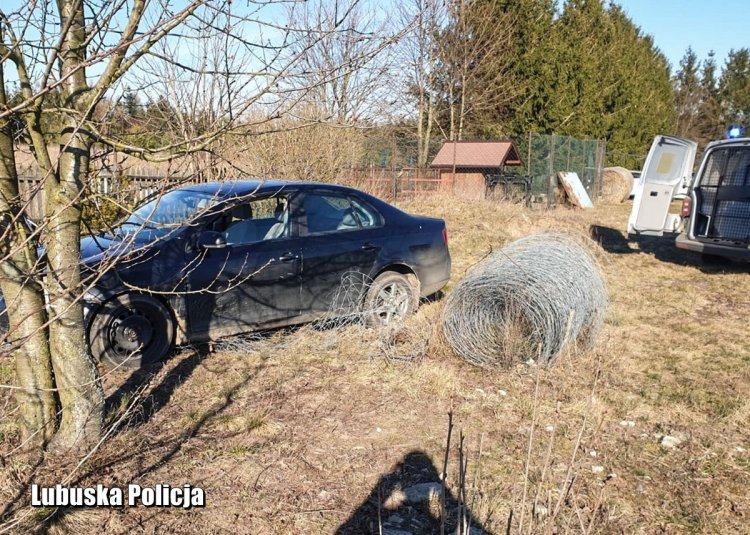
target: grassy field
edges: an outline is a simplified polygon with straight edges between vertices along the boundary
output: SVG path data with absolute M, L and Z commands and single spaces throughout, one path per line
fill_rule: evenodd
M 52 511 L 29 509 L 28 483 L 180 485 L 187 483 L 205 488 L 207 507 L 193 510 L 134 508 L 60 511 L 48 522 L 53 532 L 105 530 L 116 533 L 354 533 L 377 528 L 377 518 L 412 520 L 411 533 L 436 531 L 436 504 L 406 505 L 402 490 L 412 484 L 438 480 L 443 467 L 449 410 L 453 412 L 453 440 L 447 472 L 450 494 L 457 495 L 459 432 L 465 436 L 468 495 L 474 522 L 488 532 L 562 533 L 749 533 L 750 519 L 750 350 L 747 331 L 750 314 L 750 267 L 737 265 L 703 265 L 698 257 L 677 251 L 668 238 L 628 241 L 623 233 L 630 205 L 602 206 L 587 212 L 562 209 L 545 212 L 486 202 L 464 202 L 439 198 L 402 204 L 406 210 L 446 218 L 454 263 L 453 284 L 483 255 L 535 230 L 564 228 L 596 239 L 595 251 L 610 287 L 611 305 L 598 346 L 586 353 L 564 355 L 551 370 L 521 363 L 509 370 L 492 372 L 472 367 L 451 354 L 439 332 L 440 301 L 424 304 L 403 335 L 403 344 L 428 340 L 426 355 L 417 363 L 395 364 L 384 361 L 379 333 L 357 327 L 330 330 L 302 329 L 236 344 L 222 351 L 183 350 L 150 376 L 106 375 L 109 422 L 123 421 L 110 438 L 83 464 L 6 453 L 13 447 L 12 400 L 2 399 L 0 494 L 6 523 L 21 519 L 15 530 L 22 531 Z M 2 382 L 8 382 L 8 362 L 4 362 Z

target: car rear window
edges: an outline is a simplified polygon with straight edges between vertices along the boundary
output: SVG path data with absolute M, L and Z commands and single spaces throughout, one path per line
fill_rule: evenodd
M 369 227 L 375 227 L 383 224 L 382 217 L 378 211 L 368 204 L 356 198 L 350 197 L 352 208 L 357 219 L 361 226 L 366 228 Z
M 308 235 L 320 234 L 349 231 L 378 226 L 382 224 L 382 217 L 374 208 L 360 200 L 344 195 L 313 193 L 306 196 L 303 203 Z

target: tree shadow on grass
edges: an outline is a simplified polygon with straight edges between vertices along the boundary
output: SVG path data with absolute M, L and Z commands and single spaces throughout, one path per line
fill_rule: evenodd
M 148 383 L 157 375 L 163 364 L 135 372 L 108 398 L 107 403 L 115 413 L 110 419 L 107 426 L 118 425 L 107 440 L 111 440 L 119 433 L 145 425 L 162 409 L 167 405 L 179 386 L 186 382 L 195 370 L 209 355 L 208 347 L 199 347 L 181 361 L 165 374 L 156 386 L 149 388 Z M 122 484 L 135 480 L 161 465 L 170 461 L 181 449 L 184 444 L 199 433 L 206 424 L 230 408 L 239 392 L 258 376 L 265 367 L 266 356 L 263 356 L 261 364 L 245 374 L 236 382 L 221 389 L 219 399 L 208 408 L 201 412 L 176 434 L 148 441 L 147 448 L 149 452 L 161 452 L 155 460 L 137 456 L 137 451 L 129 450 L 119 452 L 113 455 L 109 452 L 91 464 L 89 470 L 82 470 L 70 485 L 76 485 L 98 478 L 109 470 L 129 462 L 136 458 L 136 466 Z M 117 420 L 126 409 L 119 404 L 130 403 L 127 417 L 117 425 Z M 222 435 L 221 439 L 228 439 L 245 431 L 239 431 Z M 127 400 L 127 396 L 134 394 L 143 399 Z
M 367 498 L 362 503 L 336 531 L 336 535 L 374 534 L 387 533 L 408 533 L 414 535 L 425 535 L 441 532 L 440 497 L 440 474 L 425 451 L 415 450 L 406 455 L 390 472 L 380 477 Z M 455 533 L 459 503 L 454 495 L 446 488 L 446 518 L 445 533 Z M 489 533 L 469 510 L 467 514 L 473 534 Z
M 142 425 L 146 423 L 169 402 L 177 388 L 189 378 L 201 362 L 209 356 L 209 350 L 207 345 L 193 347 L 190 355 L 184 358 L 170 370 L 166 374 L 156 386 L 152 388 L 135 413 L 121 429 Z M 160 362 L 135 371 L 105 400 L 105 414 L 117 414 L 117 408 L 128 402 L 129 397 L 145 387 L 166 366 L 166 362 Z
M 42 468 L 44 461 L 44 456 L 39 453 L 34 460 L 23 482 L 19 487 L 17 492 L 14 495 L 3 507 L 2 511 L 0 511 L 0 526 L 4 525 L 6 518 L 14 509 L 17 504 L 22 502 L 30 496 L 31 485 L 35 483 L 38 472 Z

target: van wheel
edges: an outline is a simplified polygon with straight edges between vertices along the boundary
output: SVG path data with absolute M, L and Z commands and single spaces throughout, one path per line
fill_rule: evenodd
M 103 304 L 94 314 L 87 333 L 91 354 L 108 368 L 138 369 L 163 359 L 171 349 L 174 338 L 174 326 L 170 313 L 162 303 L 149 296 L 137 294 L 125 294 L 113 298 Z
M 375 327 L 385 326 L 402 321 L 417 310 L 419 302 L 419 282 L 414 274 L 403 274 L 391 271 L 386 271 L 378 276 L 369 287 L 364 303 L 365 317 L 368 325 Z

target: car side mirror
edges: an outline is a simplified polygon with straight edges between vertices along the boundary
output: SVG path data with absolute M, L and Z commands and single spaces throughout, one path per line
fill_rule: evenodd
M 226 240 L 223 234 L 219 232 L 207 230 L 202 232 L 198 237 L 197 246 L 203 249 L 218 249 L 225 248 L 227 245 Z

